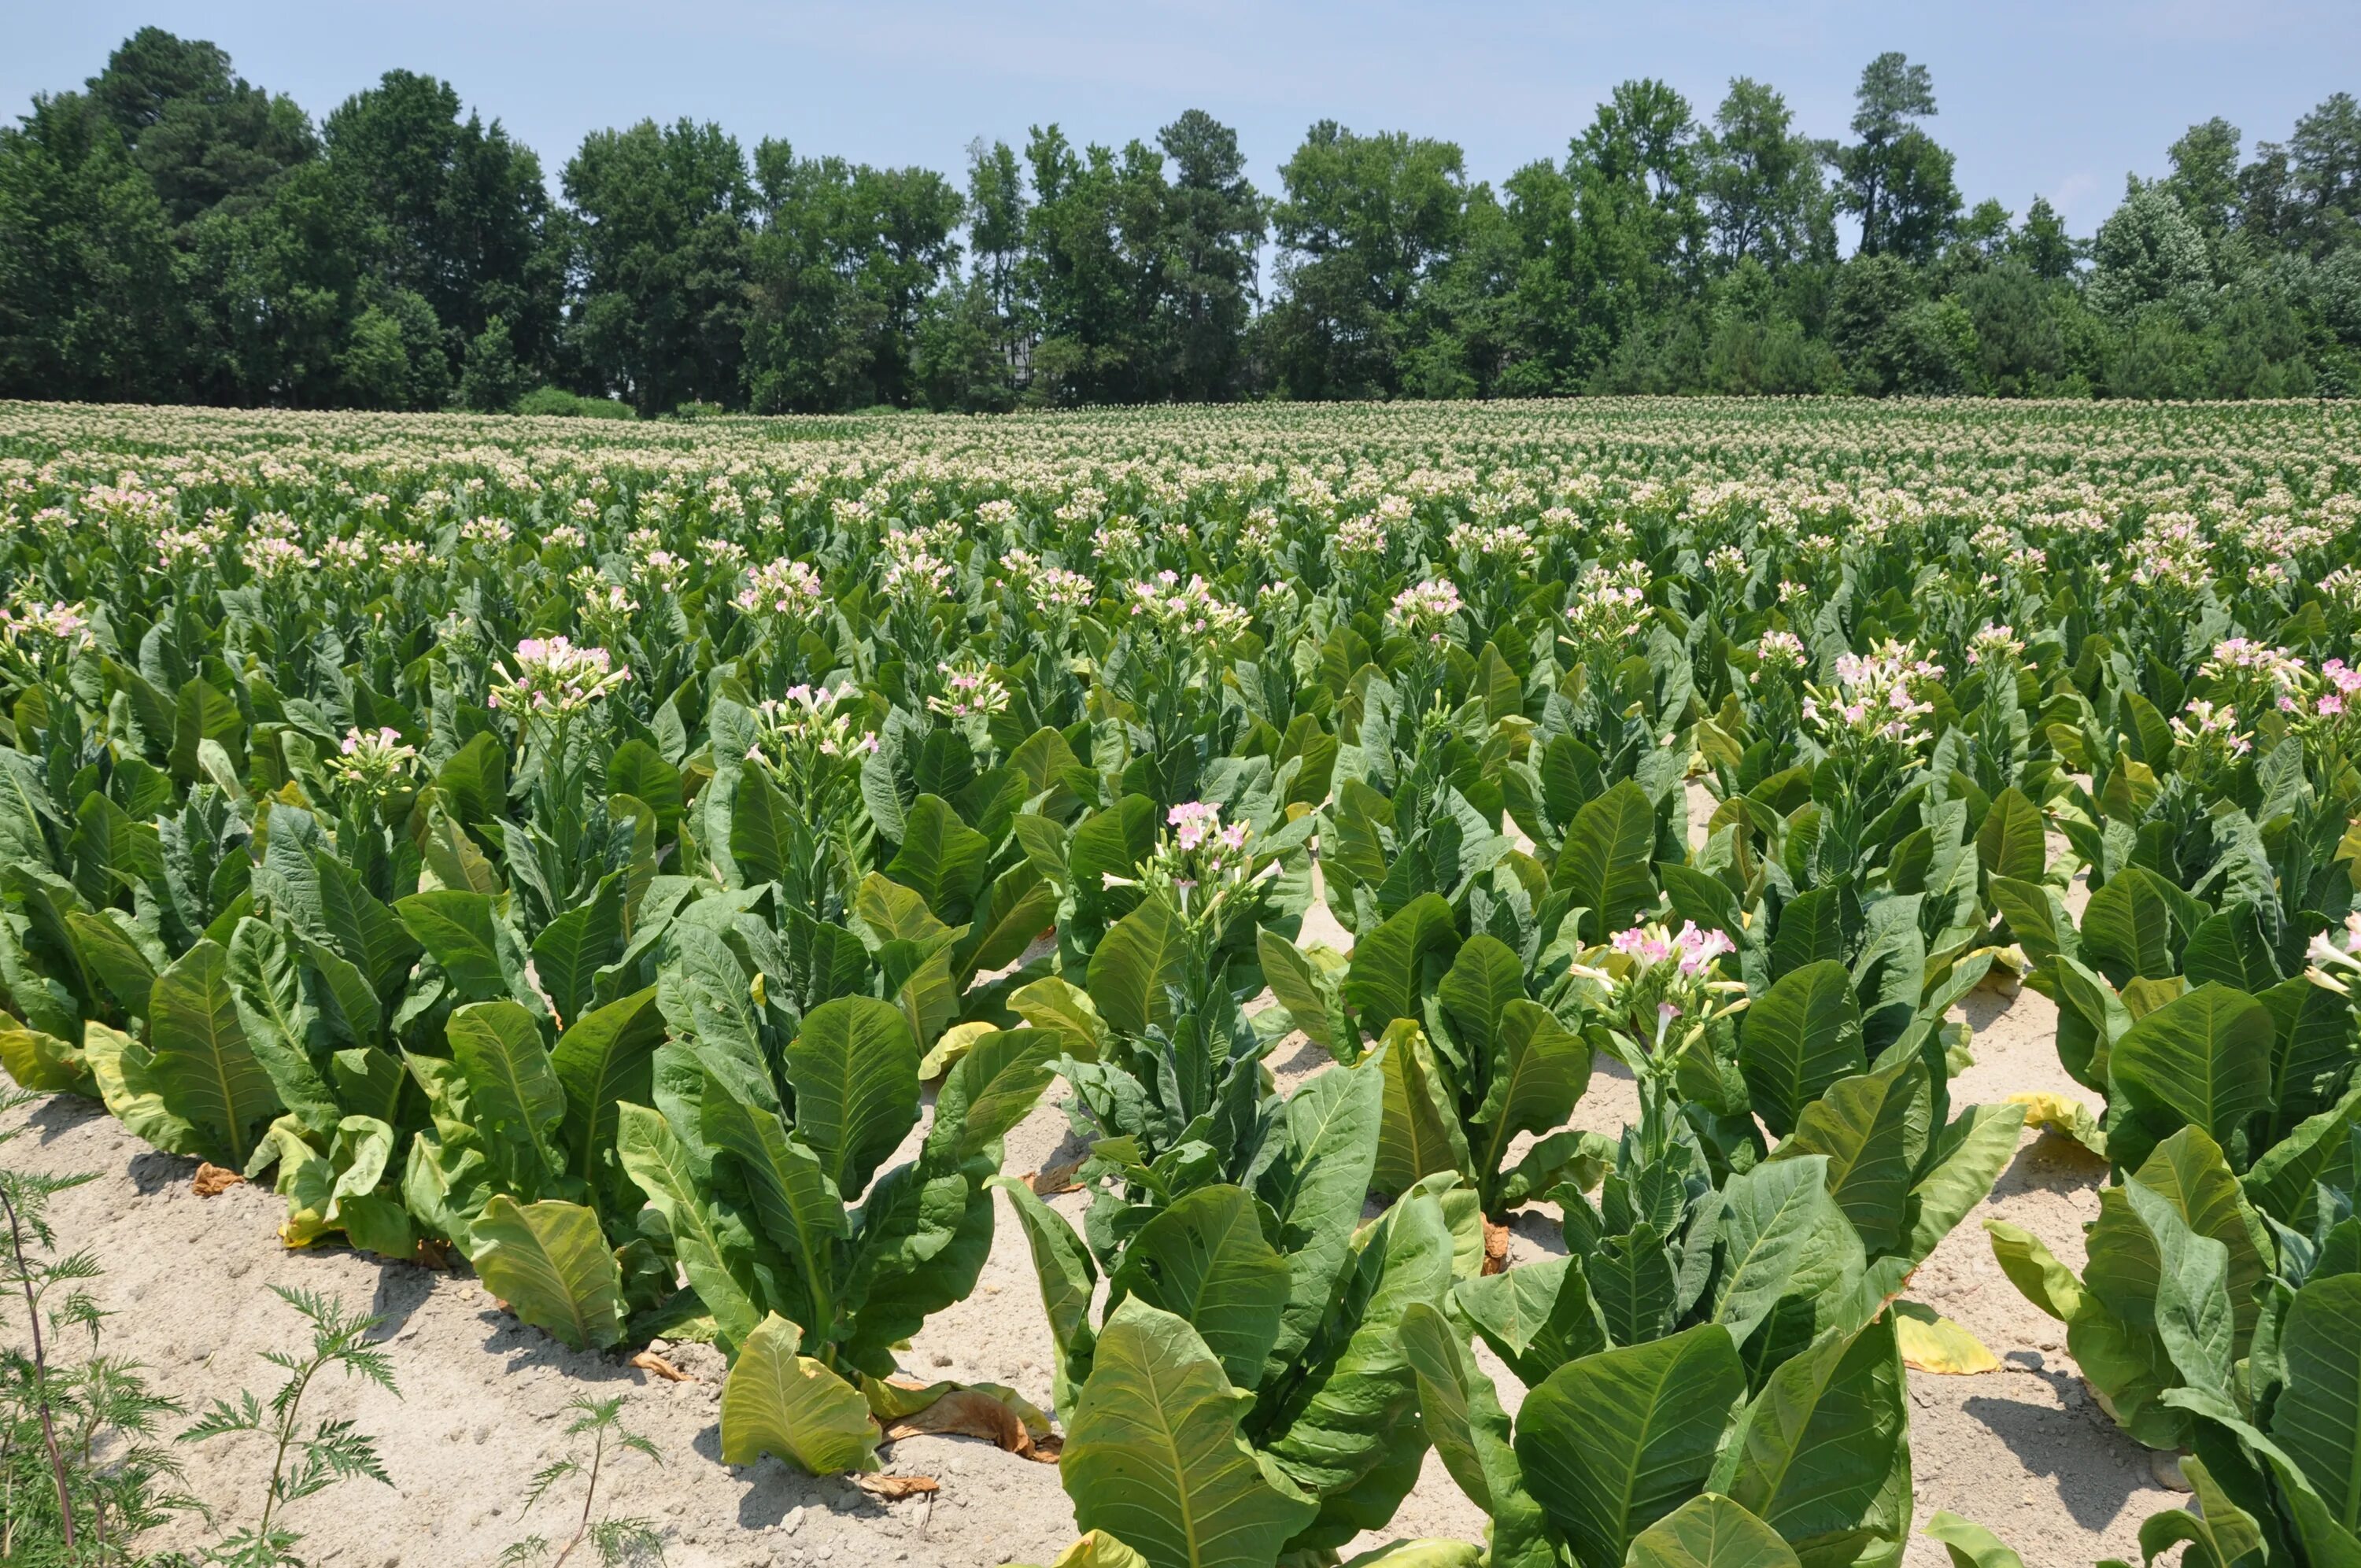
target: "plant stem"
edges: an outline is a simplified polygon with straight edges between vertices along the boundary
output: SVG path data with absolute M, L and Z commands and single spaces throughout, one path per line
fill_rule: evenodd
M 0 1185 L 0 1208 L 5 1209 L 10 1229 L 13 1259 L 27 1309 L 35 1372 L 36 1400 L 48 1458 L 56 1486 L 63 1545 L 70 1551 L 76 1549 L 76 1536 L 65 1465 L 58 1444 L 46 1387 L 46 1360 L 38 1302 L 32 1286 L 18 1213 L 4 1185 Z
M 576 1532 L 554 1561 L 551 1568 L 562 1568 L 566 1559 L 587 1536 L 603 1460 L 604 1433 L 602 1429 L 594 1442 L 594 1455 L 580 1520 Z

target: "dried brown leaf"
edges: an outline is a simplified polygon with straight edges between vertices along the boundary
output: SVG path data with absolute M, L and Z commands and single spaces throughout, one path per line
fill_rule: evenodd
M 916 1475 L 891 1475 L 869 1474 L 855 1474 L 850 1477 L 853 1484 L 871 1496 L 888 1501 L 903 1500 L 911 1497 L 934 1494 L 939 1490 L 939 1483 L 933 1477 Z
M 1027 1184 L 1037 1196 L 1047 1197 L 1077 1190 L 1079 1183 L 1077 1179 L 1082 1161 L 1072 1161 L 1040 1168 L 1027 1178 Z
M 245 1183 L 246 1179 L 236 1171 L 201 1161 L 192 1181 L 192 1191 L 200 1198 L 214 1198 L 232 1187 Z
M 965 1436 L 991 1442 L 1005 1451 L 1028 1457 L 1036 1446 L 1022 1420 L 1006 1403 L 981 1390 L 961 1388 L 949 1391 L 917 1412 L 896 1418 L 884 1428 L 887 1442 L 917 1435 Z
M 652 1350 L 644 1350 L 631 1357 L 630 1365 L 651 1373 L 667 1381 L 676 1383 L 693 1380 L 690 1375 L 683 1372 Z

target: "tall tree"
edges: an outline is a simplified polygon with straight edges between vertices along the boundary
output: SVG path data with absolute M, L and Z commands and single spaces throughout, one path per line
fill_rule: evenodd
M 71 93 L 37 99 L 19 126 L 0 130 L 0 396 L 146 400 L 173 397 L 181 385 L 178 352 L 183 335 L 169 218 L 147 175 L 136 165 L 115 123 L 93 99 Z
M 1162 240 L 1169 261 L 1165 281 L 1175 358 L 1169 379 L 1170 395 L 1192 400 L 1219 400 L 1235 393 L 1242 367 L 1244 334 L 1258 299 L 1257 281 L 1259 248 L 1267 231 L 1264 202 L 1247 179 L 1235 132 L 1202 110 L 1190 109 L 1159 133 L 1158 142 L 1172 164 Z
M 287 96 L 271 94 L 234 74 L 228 55 L 210 41 L 183 39 L 159 27 L 147 27 L 115 49 L 104 71 L 88 82 L 89 95 L 116 127 L 137 165 L 147 172 L 172 225 L 182 228 L 220 207 L 237 214 L 253 210 L 287 169 L 318 156 L 319 143 L 307 115 Z
M 1265 337 L 1278 380 L 1295 397 L 1389 397 L 1401 390 L 1400 357 L 1410 338 L 1421 289 L 1454 253 L 1468 197 L 1462 150 L 1455 144 L 1398 133 L 1357 135 L 1332 120 L 1316 123 L 1280 172 L 1285 196 L 1272 212 L 1286 295 L 1265 318 Z
M 594 389 L 620 396 L 645 412 L 667 410 L 692 399 L 732 403 L 740 398 L 746 322 L 746 257 L 754 200 L 740 144 L 719 126 L 683 119 L 665 128 L 645 120 L 629 129 L 591 132 L 564 171 L 562 187 L 579 217 L 580 291 L 571 323 L 585 376 Z
M 1896 50 L 1880 54 L 1864 69 L 1850 125 L 1856 142 L 1837 151 L 1834 161 L 1841 179 L 1841 206 L 1860 219 L 1862 255 L 1894 254 L 1920 264 L 1935 257 L 1960 204 L 1951 154 L 1936 144 L 1916 122 L 1937 114 L 1930 73 Z
M 1824 145 L 1794 130 L 1792 112 L 1780 93 L 1742 75 L 1733 80 L 1699 148 L 1701 196 L 1711 225 L 1714 251 L 1725 268 L 1752 257 L 1772 271 L 1807 254 L 1825 222 Z

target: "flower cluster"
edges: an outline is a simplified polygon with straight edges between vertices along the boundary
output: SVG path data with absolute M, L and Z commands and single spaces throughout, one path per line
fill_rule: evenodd
M 1675 932 L 1661 922 L 1648 921 L 1614 933 L 1602 949 L 1594 949 L 1581 972 L 1609 989 L 1611 1021 L 1654 1055 L 1664 1055 L 1669 1043 L 1675 1047 L 1711 1020 L 1744 1007 L 1744 982 L 1720 977 L 1716 961 L 1736 949 L 1731 938 L 1721 930 L 1703 931 L 1692 920 Z M 1675 1020 L 1686 1020 L 1690 1027 L 1680 1042 L 1668 1042 Z
M 1439 646 L 1446 642 L 1465 606 L 1456 586 L 1447 579 L 1431 578 L 1403 590 L 1393 599 L 1388 620 L 1406 634 Z
M 45 655 L 77 652 L 95 645 L 95 636 L 84 604 L 26 598 L 0 609 L 0 632 L 10 643 Z
M 389 727 L 368 732 L 357 728 L 347 730 L 333 765 L 335 775 L 373 799 L 393 794 L 407 785 L 418 754 L 415 748 L 402 743 L 399 732 Z
M 1137 881 L 1105 873 L 1106 885 L 1141 885 L 1168 898 L 1185 921 L 1200 925 L 1218 918 L 1233 894 L 1269 871 L 1248 849 L 1252 829 L 1245 823 L 1223 824 L 1219 805 L 1200 800 L 1176 805 L 1167 812 L 1167 829 Z
M 754 708 L 757 739 L 745 756 L 776 783 L 795 810 L 821 827 L 856 786 L 861 762 L 879 749 L 878 737 L 863 728 L 860 692 L 850 684 L 832 689 L 799 684 L 788 688 L 783 698 L 764 700 Z
M 1966 658 L 1970 665 L 1981 668 L 1987 666 L 2005 670 L 2014 668 L 2025 651 L 2026 643 L 2015 634 L 2013 628 L 2007 624 L 1986 621 L 1970 640 Z
M 1644 565 L 1635 561 L 1610 569 L 1595 565 L 1586 569 L 1575 586 L 1573 602 L 1568 612 L 1570 631 L 1564 641 L 1579 651 L 1586 659 L 1620 648 L 1644 630 L 1653 612 L 1646 596 L 1651 576 Z
M 2169 729 L 2178 745 L 2188 753 L 2182 766 L 2202 775 L 2214 764 L 2244 756 L 2252 750 L 2252 733 L 2241 728 L 2235 706 L 2198 699 L 2188 702 L 2182 714 L 2169 720 Z
M 955 718 L 983 718 L 1005 711 L 1011 696 L 1006 687 L 983 663 L 966 660 L 938 664 L 938 672 L 943 678 L 944 693 L 928 698 L 927 707 L 935 713 Z
M 1807 684 L 1800 712 L 1804 722 L 1833 748 L 1844 742 L 1880 742 L 1906 750 L 1927 738 L 1923 719 L 1935 710 L 1918 693 L 1923 684 L 1940 679 L 1943 670 L 1905 645 L 1890 640 L 1866 654 L 1845 653 L 1835 660 L 1836 682 L 1831 687 Z
M 806 616 L 818 609 L 824 599 L 824 586 L 818 573 L 805 562 L 788 559 L 769 561 L 750 570 L 746 585 L 731 601 L 741 613 L 793 617 Z
M 1248 611 L 1220 599 L 1201 575 L 1192 575 L 1184 585 L 1176 571 L 1166 569 L 1149 579 L 1131 584 L 1127 594 L 1132 616 L 1143 620 L 1166 635 L 1202 638 L 1216 642 L 1227 641 L 1245 630 L 1251 621 Z
M 576 646 L 564 635 L 546 639 L 530 638 L 521 641 L 514 651 L 512 674 L 494 685 L 487 699 L 492 707 L 516 712 L 522 716 L 564 721 L 587 711 L 592 703 L 628 682 L 629 668 L 614 664 L 606 648 Z

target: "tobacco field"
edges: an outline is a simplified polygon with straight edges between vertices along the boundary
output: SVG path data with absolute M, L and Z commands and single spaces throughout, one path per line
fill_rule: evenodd
M 0 406 L 0 1053 L 14 1085 L 0 1166 L 47 1216 L 0 1270 L 0 1441 L 14 1532 L 75 1541 L 33 1562 L 415 1562 L 516 1561 L 581 1483 L 553 1433 L 591 1445 L 581 1527 L 556 1561 L 1049 1563 L 1066 1568 L 1872 1568 L 2164 1558 L 2215 1568 L 2361 1563 L 2361 413 L 2345 406 L 1607 400 L 661 422 Z M 330 1431 L 243 1545 L 200 1547 L 187 1418 L 225 1389 L 204 1320 L 286 1313 L 263 1283 L 374 1299 L 389 1369 L 461 1411 L 579 1395 L 573 1428 L 455 1416 L 441 1481 Z M 2037 1461 L 2002 1406 L 2035 1395 L 2057 1419 Z M 323 1379 L 367 1428 L 411 1407 Z M 126 1343 L 153 1409 L 106 1398 Z M 429 1358 L 403 1340 L 446 1317 L 463 1328 Z

